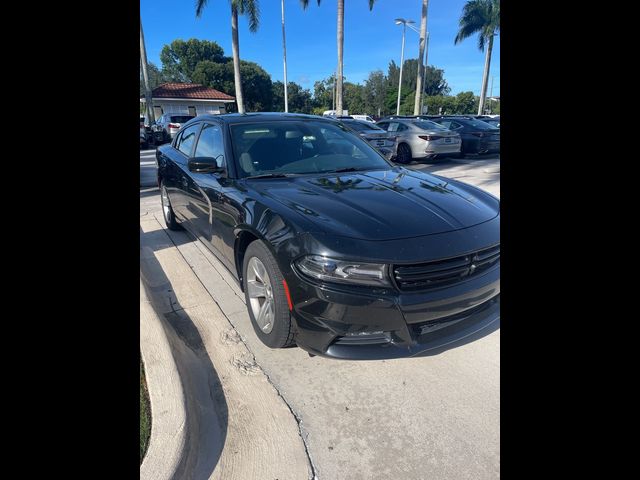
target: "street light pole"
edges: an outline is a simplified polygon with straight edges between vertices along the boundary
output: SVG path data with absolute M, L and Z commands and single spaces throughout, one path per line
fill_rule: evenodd
M 421 101 L 420 114 L 423 114 L 424 110 L 424 97 L 426 78 L 426 73 L 428 65 L 427 63 L 428 57 L 429 34 L 427 31 L 426 36 L 425 61 L 425 66 L 424 64 L 421 97 Z
M 402 42 L 401 55 L 400 66 L 399 79 L 398 94 L 396 115 L 400 115 L 401 88 L 404 58 L 405 36 L 407 23 L 408 24 L 416 23 L 414 21 L 401 18 L 397 18 L 394 22 L 398 25 L 402 24 L 403 26 Z
M 283 49 L 283 54 L 284 76 L 284 102 L 285 112 L 288 113 L 288 88 L 287 75 L 286 52 L 285 25 L 285 21 L 284 0 L 281 0 L 282 14 L 282 27 Z

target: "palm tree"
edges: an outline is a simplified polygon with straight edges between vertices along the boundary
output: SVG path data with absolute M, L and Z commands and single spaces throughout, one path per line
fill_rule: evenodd
M 343 112 L 343 55 L 344 33 L 344 0 L 337 0 L 337 36 L 338 58 L 338 65 L 336 75 L 337 82 L 336 85 L 336 105 L 335 110 L 341 115 Z M 304 10 L 308 7 L 309 0 L 300 0 Z M 368 0 L 370 12 L 371 11 L 376 0 Z M 321 0 L 317 0 L 317 4 L 320 5 Z
M 469 0 L 463 8 L 463 12 L 459 21 L 459 29 L 454 42 L 456 45 L 466 38 L 478 33 L 478 47 L 481 51 L 485 51 L 485 43 L 489 43 L 486 50 L 485 62 L 480 100 L 479 104 L 478 115 L 483 113 L 486 95 L 493 43 L 493 37 L 498 34 L 500 27 L 500 0 Z
M 234 69 L 235 95 L 239 113 L 244 113 L 244 107 L 241 80 L 239 50 L 238 27 L 238 13 L 247 16 L 249 24 L 249 29 L 253 34 L 257 31 L 259 24 L 259 19 L 260 13 L 258 0 L 229 0 L 231 9 L 232 41 L 232 49 Z M 209 0 L 196 0 L 196 17 L 200 17 Z

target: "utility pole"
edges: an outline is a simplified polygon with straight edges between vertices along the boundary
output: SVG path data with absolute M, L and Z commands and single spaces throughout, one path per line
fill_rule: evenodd
M 283 53 L 284 75 L 284 100 L 285 112 L 288 112 L 288 88 L 287 75 L 286 52 L 285 25 L 284 0 L 281 0 L 282 14 L 282 27 L 283 49 Z
M 143 79 L 145 90 L 145 102 L 147 113 L 147 119 L 150 125 L 155 121 L 152 102 L 152 95 L 149 82 L 147 66 L 147 58 L 142 25 L 140 17 L 140 49 Z

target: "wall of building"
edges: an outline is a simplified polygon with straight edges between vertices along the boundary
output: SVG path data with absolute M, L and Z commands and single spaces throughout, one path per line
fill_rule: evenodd
M 165 102 L 161 100 L 153 100 L 154 107 L 161 106 L 163 113 L 185 114 L 189 114 L 189 107 L 196 107 L 196 115 L 205 114 L 220 114 L 226 112 L 225 103 L 203 102 L 194 101 L 184 102 L 169 101 Z

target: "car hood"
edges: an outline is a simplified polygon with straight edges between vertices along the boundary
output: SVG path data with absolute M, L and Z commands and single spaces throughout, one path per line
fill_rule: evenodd
M 314 225 L 315 231 L 353 238 L 373 240 L 390 240 L 442 233 L 467 228 L 487 221 L 499 215 L 499 201 L 494 197 L 474 187 L 455 181 L 401 168 L 392 169 L 327 175 L 291 177 L 285 179 L 253 180 L 249 184 L 259 193 L 302 215 Z

